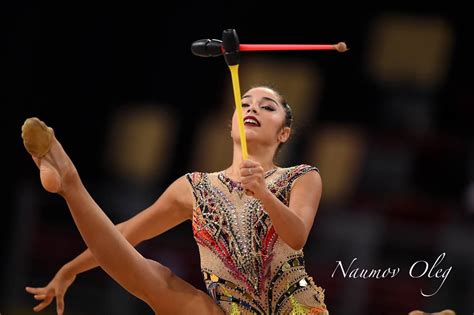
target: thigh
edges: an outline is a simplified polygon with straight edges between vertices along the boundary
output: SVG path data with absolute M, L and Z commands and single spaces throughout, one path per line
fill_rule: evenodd
M 158 279 L 158 284 L 153 291 L 146 295 L 149 297 L 147 302 L 157 314 L 224 314 L 223 310 L 216 304 L 208 294 L 196 288 L 175 274 L 168 268 L 157 262 L 152 260 L 147 260 L 156 276 L 152 278 Z

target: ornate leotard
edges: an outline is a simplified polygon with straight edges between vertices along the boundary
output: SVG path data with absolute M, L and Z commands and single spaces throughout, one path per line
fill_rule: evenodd
M 293 249 L 279 238 L 268 215 L 259 200 L 246 194 L 240 183 L 232 180 L 222 172 L 212 173 L 193 172 L 186 175 L 194 194 L 194 208 L 192 222 L 194 236 L 199 248 L 202 272 L 208 292 L 217 304 L 228 314 L 328 314 L 324 301 L 324 290 L 315 284 L 312 278 L 305 272 L 303 251 Z M 292 187 L 296 179 L 310 171 L 319 171 L 314 167 L 307 165 L 299 165 L 287 168 L 275 168 L 265 173 L 265 180 L 270 191 L 283 203 L 288 206 Z

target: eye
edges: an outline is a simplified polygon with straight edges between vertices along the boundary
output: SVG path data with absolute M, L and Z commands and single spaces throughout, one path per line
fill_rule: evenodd
M 261 107 L 264 109 L 270 111 L 275 111 L 275 109 L 270 105 L 265 105 Z
M 250 104 L 242 103 L 242 107 L 248 107 L 249 105 Z

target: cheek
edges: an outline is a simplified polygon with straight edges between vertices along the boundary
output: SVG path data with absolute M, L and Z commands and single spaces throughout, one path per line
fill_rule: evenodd
M 279 115 L 274 117 L 273 117 L 272 121 L 272 125 L 273 129 L 277 132 L 281 130 L 281 129 L 284 125 L 285 121 L 284 122 L 284 117 L 282 117 Z
M 234 112 L 234 113 L 232 117 L 232 129 L 234 129 L 234 128 L 237 124 L 237 115 L 235 111 Z
M 235 132 L 233 131 L 238 129 L 237 115 L 235 111 L 234 112 L 234 113 L 232 117 L 231 124 L 231 132 Z

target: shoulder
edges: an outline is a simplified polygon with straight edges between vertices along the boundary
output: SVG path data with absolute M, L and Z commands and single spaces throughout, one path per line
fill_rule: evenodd
M 208 173 L 205 172 L 196 171 L 192 172 L 186 173 L 183 177 L 192 185 L 198 184 L 200 182 L 205 178 L 206 178 Z
M 321 179 L 318 168 L 312 165 L 306 164 L 298 164 L 300 165 L 291 166 L 283 169 L 285 173 L 287 182 L 291 188 L 297 182 L 304 181 L 304 185 L 308 184 L 312 185 L 320 183 Z M 297 180 L 300 179 L 302 180 Z
M 319 169 L 316 167 L 312 165 L 306 164 L 301 164 L 293 166 L 287 168 L 288 172 L 291 174 L 305 174 L 311 171 L 315 171 L 315 172 L 319 173 Z
M 296 165 L 285 168 L 283 168 L 283 170 L 287 176 L 288 179 L 295 179 L 310 172 L 313 173 L 319 174 L 319 169 L 316 167 L 312 165 L 306 164 L 298 164 L 300 165 Z
M 210 172 L 193 171 L 195 172 L 190 172 L 185 174 L 183 177 L 190 185 L 194 188 L 200 184 L 204 184 L 204 183 L 208 182 L 210 177 L 217 176 L 222 172 L 218 172 L 220 171 L 209 173 Z
M 203 172 L 199 172 L 195 171 L 196 172 L 191 172 L 187 173 L 182 177 L 186 179 L 187 183 L 188 182 L 192 185 L 197 184 L 202 178 L 204 173 Z
M 195 172 L 189 172 L 176 179 L 169 187 L 168 189 L 175 200 L 184 207 L 194 209 L 196 204 L 196 200 L 199 200 L 203 193 L 208 190 L 209 176 L 215 173 L 210 173 L 194 171 Z
M 189 189 L 190 185 L 189 186 L 190 180 L 194 177 L 189 175 L 192 173 L 188 173 L 186 174 L 181 176 L 176 179 L 167 189 L 174 193 L 174 195 L 179 196 L 183 196 L 183 192 L 184 193 L 190 190 Z

